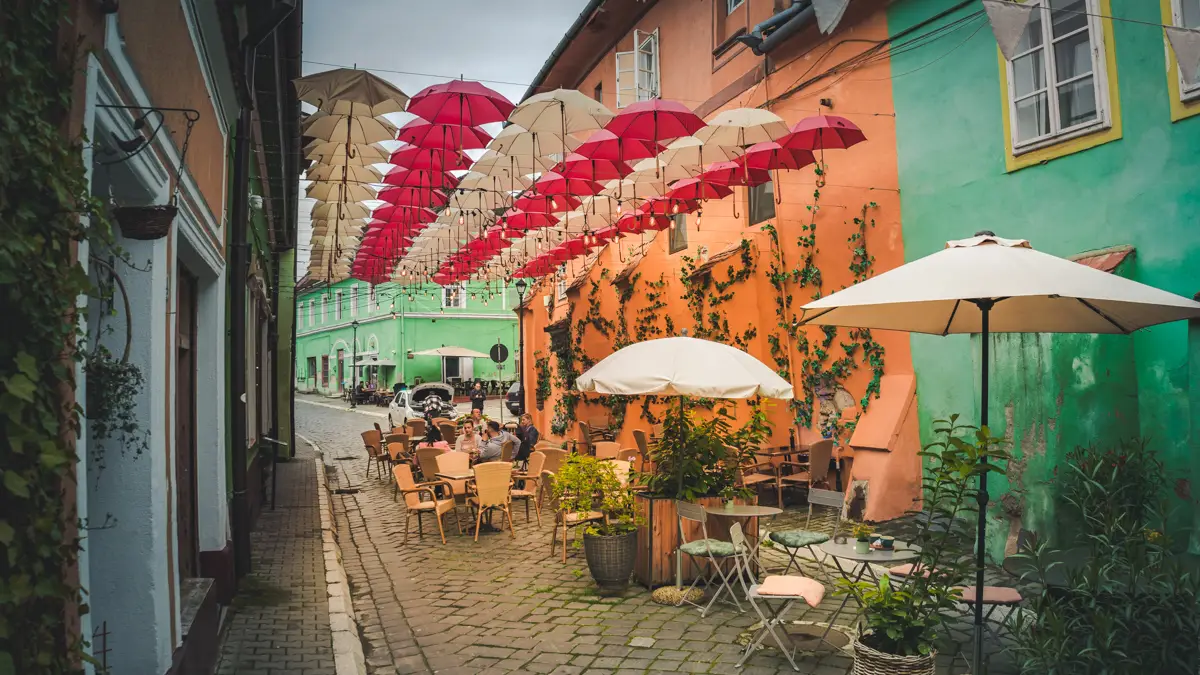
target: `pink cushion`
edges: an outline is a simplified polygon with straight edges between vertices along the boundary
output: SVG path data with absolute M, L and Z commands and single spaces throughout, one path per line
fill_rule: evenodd
M 418 449 L 423 448 L 437 448 L 445 450 L 449 450 L 450 448 L 449 444 L 444 441 L 440 441 L 435 443 L 430 443 L 426 442 L 419 444 Z
M 1019 604 L 1023 599 L 1019 591 L 1013 588 L 990 586 L 984 586 L 983 593 L 983 604 L 988 605 L 1006 605 Z M 976 595 L 976 591 L 975 587 L 959 587 L 964 602 L 975 603 Z
M 758 594 L 765 596 L 788 597 L 802 597 L 806 603 L 813 607 L 818 606 L 824 597 L 825 589 L 820 582 L 805 577 L 789 575 L 785 576 L 773 575 L 767 577 L 758 588 Z
M 916 565 L 912 563 L 898 565 L 889 569 L 888 573 L 893 576 L 900 577 L 906 577 L 912 575 Z M 929 576 L 929 570 L 922 570 L 921 574 L 924 576 Z

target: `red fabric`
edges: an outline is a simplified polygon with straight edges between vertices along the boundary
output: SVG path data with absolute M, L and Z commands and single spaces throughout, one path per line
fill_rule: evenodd
M 435 189 L 427 187 L 392 187 L 381 190 L 376 198 L 393 204 L 411 206 L 423 206 L 432 208 L 446 206 L 449 200 L 445 194 Z
M 823 115 L 802 119 L 791 128 L 791 133 L 777 140 L 783 148 L 794 150 L 798 149 L 812 151 L 824 149 L 844 149 L 866 140 L 862 131 L 855 125 L 844 117 Z
M 706 182 L 726 186 L 755 186 L 771 181 L 770 172 L 762 169 L 749 169 L 739 162 L 731 161 L 724 161 L 709 165 L 700 177 Z
M 519 230 L 539 229 L 553 226 L 559 222 L 560 218 L 549 213 L 527 212 L 515 209 L 509 209 L 497 223 Z
M 815 158 L 811 151 L 799 148 L 789 149 L 783 147 L 777 142 L 762 142 L 754 145 L 747 149 L 744 155 L 737 160 L 737 164 L 743 164 L 751 169 L 770 170 L 788 169 L 793 170 L 815 163 Z
M 388 163 L 401 167 L 412 169 L 426 169 L 440 171 L 468 170 L 473 161 L 464 154 L 456 149 L 449 150 L 440 148 L 424 148 L 413 146 L 404 146 L 390 154 Z
M 446 124 L 463 124 L 475 126 L 488 123 L 505 121 L 514 109 L 514 105 L 501 94 L 475 81 L 453 80 L 449 82 L 430 86 L 420 91 L 410 99 L 406 111 L 430 122 Z
M 434 124 L 421 119 L 414 119 L 400 128 L 396 139 L 420 148 L 454 150 L 483 149 L 492 138 L 479 127 L 454 124 Z
M 572 195 L 559 195 L 553 196 L 542 194 L 526 194 L 516 200 L 513 206 L 516 210 L 549 214 L 569 211 L 580 206 L 582 200 Z
M 704 122 L 682 103 L 659 99 L 653 99 L 635 103 L 625 108 L 606 125 L 605 129 L 624 139 L 636 139 L 660 142 L 694 134 L 706 126 Z
M 639 233 L 650 230 L 663 230 L 670 226 L 670 219 L 663 216 L 653 215 L 637 212 L 630 212 L 619 218 L 615 225 L 621 233 Z
M 623 162 L 613 160 L 589 158 L 577 153 L 572 153 L 555 167 L 554 171 L 567 178 L 581 179 L 591 181 L 604 181 L 622 178 L 632 172 L 632 168 Z
M 697 210 L 701 207 L 698 201 L 685 199 L 675 199 L 664 197 L 659 197 L 648 200 L 638 210 L 642 213 L 663 216 L 672 216 L 681 213 L 689 213 Z
M 603 188 L 600 184 L 590 180 L 575 178 L 568 178 L 558 173 L 552 171 L 545 173 L 535 182 L 530 194 L 547 195 L 566 195 L 587 196 L 599 193 Z
M 388 204 L 375 209 L 371 215 L 372 219 L 387 222 L 412 223 L 428 223 L 437 220 L 437 214 L 432 210 L 428 208 Z
M 663 151 L 665 147 L 657 142 L 631 138 L 621 138 L 609 130 L 598 130 L 576 149 L 575 154 L 588 158 L 599 160 L 630 162 L 655 156 Z
M 701 178 L 689 178 L 676 181 L 668 192 L 664 196 L 669 199 L 680 200 L 695 200 L 722 199 L 732 194 L 732 189 L 705 179 Z
M 427 190 L 453 188 L 459 183 L 458 179 L 449 173 L 423 169 L 409 169 L 401 167 L 396 167 L 388 171 L 381 180 L 384 184 L 402 187 L 422 188 Z

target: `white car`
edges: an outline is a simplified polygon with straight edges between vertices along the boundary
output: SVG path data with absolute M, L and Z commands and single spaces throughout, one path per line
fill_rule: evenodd
M 412 389 L 399 391 L 389 406 L 389 427 L 401 426 L 411 419 L 424 418 L 428 412 L 432 412 L 434 416 L 454 419 L 459 415 L 453 401 L 453 387 L 444 383 L 436 382 L 418 385 Z

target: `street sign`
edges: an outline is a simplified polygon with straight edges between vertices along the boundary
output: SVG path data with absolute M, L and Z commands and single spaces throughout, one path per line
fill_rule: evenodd
M 491 347 L 490 352 L 489 352 L 491 360 L 496 363 L 502 363 L 507 360 L 509 353 L 508 349 L 504 344 L 497 343 Z

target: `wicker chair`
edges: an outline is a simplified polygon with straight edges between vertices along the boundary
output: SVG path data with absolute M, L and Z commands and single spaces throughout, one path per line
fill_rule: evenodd
M 508 439 L 501 444 L 502 451 L 501 460 L 502 461 L 511 463 L 513 461 L 514 449 L 514 442 Z
M 577 444 L 576 449 L 580 454 L 592 455 L 594 451 L 592 443 L 592 436 L 590 426 L 585 422 L 579 420 L 576 424 L 577 437 L 575 440 Z
M 819 485 L 824 483 L 828 476 L 834 441 L 830 439 L 823 439 L 812 444 L 809 450 L 809 462 L 782 462 L 780 468 L 787 466 L 794 468 L 792 473 L 781 475 L 779 480 L 782 486 L 787 486 L 809 488 L 814 484 Z
M 596 459 L 601 460 L 616 459 L 620 450 L 620 444 L 610 441 L 600 441 L 592 444 Z
M 545 486 L 549 491 L 551 496 L 551 507 L 555 513 L 555 521 L 551 544 L 551 554 L 555 549 L 560 528 L 562 532 L 562 560 L 565 565 L 567 558 L 567 541 L 569 530 L 593 522 L 606 522 L 606 515 L 599 511 L 575 512 L 566 512 L 560 508 L 559 501 L 554 495 L 553 487 L 554 473 L 543 471 Z
M 439 499 L 434 488 L 445 481 L 426 482 L 415 485 L 410 467 L 406 464 L 399 464 L 392 468 L 399 492 L 404 495 L 406 510 L 406 525 L 404 543 L 407 543 L 411 518 L 417 517 L 419 537 L 423 537 L 422 522 L 420 516 L 425 513 L 433 513 L 437 521 L 442 543 L 446 544 L 442 516 L 452 510 L 455 514 L 456 524 L 461 535 L 461 525 L 453 498 Z
M 542 471 L 542 475 L 557 473 L 565 462 L 568 455 L 568 451 L 560 449 L 545 449 L 541 450 L 545 457 L 545 462 Z M 543 480 L 540 487 L 541 491 L 547 489 L 548 482 Z M 543 498 L 539 495 L 538 501 L 539 509 Z
M 521 499 L 525 501 L 526 517 L 529 522 L 529 505 L 531 501 L 535 504 L 535 512 L 539 528 L 541 527 L 540 517 L 542 473 L 546 458 L 544 453 L 536 451 L 529 456 L 526 472 L 513 474 L 514 480 L 524 482 L 520 489 L 513 488 L 511 495 L 513 499 Z
M 447 421 L 438 423 L 438 429 L 442 436 L 442 440 L 443 440 L 453 447 L 455 445 L 457 438 L 457 426 L 452 422 Z
M 484 511 L 498 509 L 504 512 L 510 528 L 510 533 L 515 540 L 515 531 L 513 527 L 511 513 L 512 465 L 507 462 L 486 462 L 475 465 L 474 495 L 468 498 L 468 503 L 476 512 L 476 522 L 475 541 L 478 541 L 479 531 Z
M 440 448 L 430 447 L 423 447 L 416 450 L 415 454 L 417 467 L 420 472 L 423 479 L 427 481 L 434 481 L 434 475 L 438 470 L 437 457 L 446 451 Z
M 382 480 L 382 475 L 378 471 L 380 464 L 386 461 L 386 455 L 384 455 L 382 448 L 382 435 L 378 428 L 360 433 L 368 456 L 368 463 L 366 476 L 369 477 L 372 464 L 377 468 L 377 477 Z
M 406 425 L 408 428 L 408 432 L 411 438 L 418 438 L 426 436 L 426 423 L 424 419 L 415 418 L 407 420 Z

